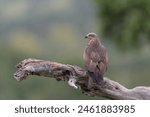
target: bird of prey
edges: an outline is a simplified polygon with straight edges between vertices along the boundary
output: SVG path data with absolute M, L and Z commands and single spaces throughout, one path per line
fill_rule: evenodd
M 88 39 L 88 44 L 84 52 L 83 57 L 84 63 L 87 71 L 90 77 L 92 78 L 93 82 L 98 83 L 103 80 L 103 76 L 106 71 L 107 71 L 108 59 L 107 51 L 106 49 L 102 44 L 100 40 L 96 34 L 94 33 L 89 33 L 84 37 Z

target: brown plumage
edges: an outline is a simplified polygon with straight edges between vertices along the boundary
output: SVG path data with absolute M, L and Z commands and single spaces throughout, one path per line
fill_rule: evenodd
M 83 59 L 85 64 L 85 66 L 90 76 L 93 80 L 94 82 L 99 83 L 102 79 L 103 81 L 103 76 L 107 69 L 108 61 L 108 57 L 106 48 L 101 44 L 100 40 L 96 34 L 94 33 L 89 33 L 84 37 L 88 39 L 88 44 L 85 50 L 83 55 Z

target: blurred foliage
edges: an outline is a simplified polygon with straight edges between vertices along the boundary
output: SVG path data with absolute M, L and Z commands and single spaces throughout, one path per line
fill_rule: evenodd
M 85 34 L 89 31 L 87 27 L 92 27 L 89 29 L 95 31 L 95 12 L 89 1 L 85 0 L 79 1 L 81 0 L 63 0 L 59 1 L 55 0 L 44 0 L 40 1 L 26 0 L 24 1 L 4 0 L 0 2 L 0 59 L 0 99 L 100 99 L 96 97 L 89 97 L 84 95 L 78 90 L 76 90 L 67 85 L 66 82 L 58 82 L 54 79 L 35 76 L 31 76 L 27 79 L 21 82 L 17 82 L 13 77 L 13 74 L 16 70 L 15 66 L 24 59 L 29 58 L 34 58 L 54 61 L 62 63 L 78 65 L 83 67 L 82 57 L 82 53 L 86 44 L 86 40 L 84 38 Z M 82 14 L 88 14 L 85 16 Z M 83 19 L 86 18 L 86 21 Z
M 96 0 L 98 10 L 99 14 L 99 18 L 101 29 L 101 34 L 108 39 L 117 44 L 120 48 L 125 49 L 135 48 L 140 47 L 145 43 L 150 42 L 150 0 Z

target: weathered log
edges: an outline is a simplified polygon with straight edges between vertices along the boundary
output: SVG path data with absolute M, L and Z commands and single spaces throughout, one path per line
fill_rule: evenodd
M 69 85 L 75 87 L 73 88 L 81 90 L 84 94 L 86 94 L 90 96 L 100 96 L 105 97 L 109 99 L 122 99 L 120 100 L 126 99 L 124 100 L 137 99 L 142 100 L 146 99 L 150 99 L 150 87 L 146 87 L 142 86 L 136 87 L 132 89 L 130 89 L 126 88 L 117 82 L 113 81 L 108 78 L 104 77 L 104 80 L 99 83 L 100 84 L 94 83 L 93 83 L 85 70 L 77 66 L 76 66 L 49 61 L 33 59 L 25 59 L 17 65 L 17 70 L 15 74 L 14 72 L 14 77 L 17 81 L 21 81 L 25 79 L 30 75 L 34 75 L 43 76 L 50 78 L 54 78 L 59 81 L 67 81 Z M 89 85 L 89 81 L 90 83 L 90 88 Z

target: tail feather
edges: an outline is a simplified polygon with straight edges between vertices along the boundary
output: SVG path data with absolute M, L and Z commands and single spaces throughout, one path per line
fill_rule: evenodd
M 102 75 L 98 75 L 98 76 L 92 72 L 88 71 L 88 73 L 93 80 L 94 82 L 98 83 L 102 81 L 103 80 L 103 76 Z

